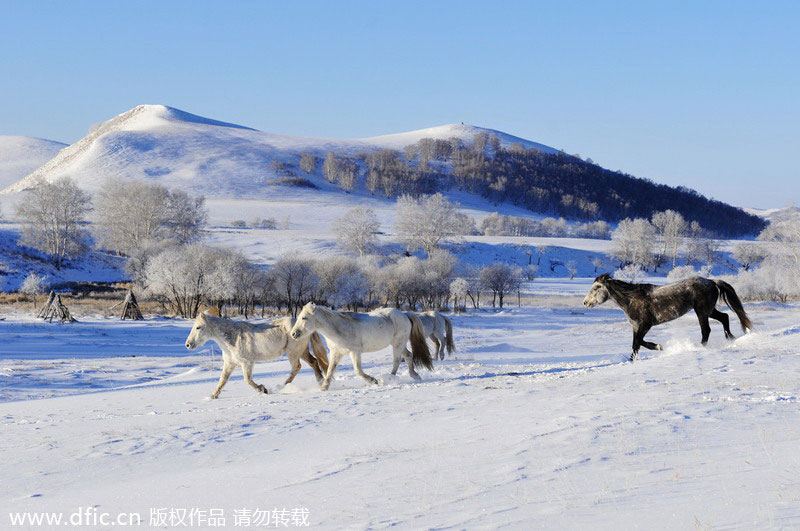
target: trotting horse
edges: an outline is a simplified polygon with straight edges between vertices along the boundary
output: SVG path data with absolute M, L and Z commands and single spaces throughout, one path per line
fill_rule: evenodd
M 436 347 L 436 352 L 433 357 L 435 360 L 437 357 L 441 360 L 445 360 L 445 348 L 448 354 L 452 354 L 455 349 L 452 324 L 448 317 L 436 311 L 419 312 L 414 312 L 423 325 L 426 336 L 430 338 Z M 407 315 L 413 312 L 405 312 Z
M 737 315 L 745 332 L 753 327 L 732 285 L 722 281 L 696 277 L 689 278 L 661 286 L 650 284 L 633 284 L 611 278 L 609 274 L 604 274 L 597 277 L 582 303 L 588 309 L 603 303 L 610 298 L 624 311 L 633 328 L 633 339 L 631 361 L 637 359 L 640 346 L 653 350 L 662 350 L 662 346 L 653 342 L 644 341 L 644 337 L 653 326 L 673 320 L 694 309 L 700 324 L 702 335 L 702 344 L 706 346 L 710 333 L 709 317 L 722 322 L 726 339 L 731 339 L 735 337 L 730 330 L 728 315 L 715 309 L 720 296 Z
M 223 352 L 223 368 L 218 384 L 210 398 L 217 398 L 236 366 L 241 365 L 244 379 L 250 386 L 262 393 L 268 393 L 267 388 L 261 384 L 256 384 L 252 379 L 253 366 L 256 361 L 264 361 L 277 358 L 285 351 L 292 367 L 291 373 L 285 383 L 291 383 L 301 367 L 300 359 L 304 360 L 313 369 L 318 382 L 323 379 L 322 371 L 327 370 L 328 366 L 325 348 L 318 334 L 312 334 L 309 338 L 315 355 L 309 353 L 308 340 L 299 341 L 292 338 L 289 333 L 294 323 L 290 317 L 280 318 L 265 324 L 254 324 L 217 317 L 199 312 L 185 343 L 187 349 L 193 350 L 209 341 L 215 341 Z
M 297 340 L 317 330 L 327 341 L 330 352 L 330 360 L 326 374 L 321 386 L 321 390 L 327 390 L 340 359 L 346 354 L 350 355 L 356 373 L 369 383 L 377 384 L 378 380 L 362 371 L 361 354 L 365 352 L 373 352 L 391 346 L 393 350 L 393 364 L 392 375 L 396 374 L 401 357 L 407 362 L 410 376 L 417 381 L 421 379 L 414 368 L 421 365 L 432 370 L 432 360 L 425 338 L 423 325 L 415 315 L 407 315 L 399 310 L 391 308 L 378 309 L 368 313 L 339 312 L 309 302 L 303 307 L 291 332 L 291 337 Z M 411 352 L 405 347 L 410 340 Z

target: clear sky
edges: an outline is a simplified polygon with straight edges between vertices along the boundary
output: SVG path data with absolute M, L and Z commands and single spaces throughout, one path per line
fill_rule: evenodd
M 72 1 L 0 0 L 0 134 L 21 134 L 74 143 L 92 126 L 141 103 L 161 103 L 215 119 L 238 123 L 266 131 L 305 136 L 362 137 L 459 122 L 494 128 L 587 157 L 604 166 L 669 184 L 690 186 L 709 196 L 743 206 L 779 207 L 800 199 L 800 1 L 613 2 L 329 1 Z

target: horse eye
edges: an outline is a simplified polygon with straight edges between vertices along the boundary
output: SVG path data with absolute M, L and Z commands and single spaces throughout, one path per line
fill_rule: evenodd
M 203 328 L 202 326 L 197 326 L 197 328 L 195 329 L 199 330 Z

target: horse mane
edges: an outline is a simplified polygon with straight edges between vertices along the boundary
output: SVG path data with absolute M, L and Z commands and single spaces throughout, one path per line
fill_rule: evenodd
M 348 320 L 353 322 L 357 322 L 358 320 L 353 312 L 342 312 L 334 310 L 325 306 L 320 306 L 316 306 L 314 311 L 321 311 L 328 316 L 337 317 Z
M 631 283 L 612 278 L 608 273 L 599 276 L 594 280 L 607 288 L 621 295 L 628 297 L 633 297 L 646 295 L 651 292 L 655 285 L 646 283 Z

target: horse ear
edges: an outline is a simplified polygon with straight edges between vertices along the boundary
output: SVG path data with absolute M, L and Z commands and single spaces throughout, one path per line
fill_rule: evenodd
M 604 273 L 597 277 L 596 276 L 595 282 L 601 282 L 601 283 L 611 278 L 609 273 Z

